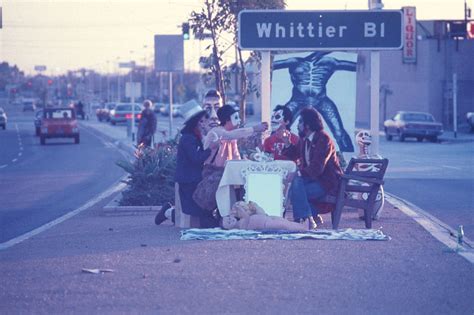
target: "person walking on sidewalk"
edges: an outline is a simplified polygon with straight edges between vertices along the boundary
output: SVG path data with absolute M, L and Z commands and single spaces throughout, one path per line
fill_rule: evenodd
M 285 148 L 282 152 L 290 158 L 294 159 L 299 158 L 301 162 L 298 174 L 292 181 L 289 194 L 293 209 L 294 219 L 299 222 L 308 218 L 311 220 L 321 220 L 317 209 L 310 204 L 309 199 L 319 199 L 323 197 L 327 194 L 336 195 L 342 172 L 336 152 L 334 142 L 323 129 L 323 123 L 320 115 L 314 108 L 304 108 L 301 112 L 298 124 L 298 128 L 300 139 L 297 145 L 292 145 L 288 137 L 285 138 Z M 316 227 L 315 221 L 313 226 Z
M 145 100 L 143 104 L 144 108 L 141 113 L 141 116 L 138 127 L 137 140 L 137 145 L 142 145 L 150 147 L 152 142 L 153 137 L 156 131 L 157 121 L 155 114 L 151 108 L 152 102 L 149 100 Z

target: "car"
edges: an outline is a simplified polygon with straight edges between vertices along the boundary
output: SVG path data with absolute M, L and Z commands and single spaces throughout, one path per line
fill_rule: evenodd
M 36 106 L 34 101 L 30 100 L 26 100 L 28 101 L 23 101 L 23 111 L 33 111 L 33 113 L 36 109 Z
M 435 121 L 434 117 L 429 113 L 424 112 L 402 111 L 398 111 L 394 117 L 384 122 L 384 129 L 387 141 L 391 141 L 395 135 L 402 143 L 406 138 L 411 137 L 416 138 L 419 143 L 425 139 L 426 139 L 432 142 L 437 142 L 439 137 L 443 132 L 443 125 L 440 123 Z
M 7 117 L 6 113 L 3 108 L 0 107 L 0 125 L 4 131 L 6 129 L 7 121 Z
M 468 125 L 469 125 L 471 133 L 472 132 L 474 132 L 474 112 L 468 112 L 466 115 Z
M 44 109 L 41 121 L 40 136 L 40 145 L 46 145 L 46 139 L 55 138 L 74 138 L 74 143 L 79 145 L 80 139 L 80 135 L 78 125 L 76 118 L 76 114 L 73 108 L 67 107 L 62 107 L 58 108 L 48 108 Z
M 41 122 L 43 115 L 43 110 L 40 110 L 35 113 L 34 125 L 35 127 L 35 134 L 36 136 L 40 136 L 41 130 Z
M 182 104 L 173 104 L 173 117 L 181 116 L 181 110 Z M 169 116 L 169 110 L 170 106 L 171 105 L 167 104 L 161 108 L 160 111 L 163 116 Z
M 110 122 L 112 125 L 116 125 L 118 123 L 123 123 L 128 121 L 131 120 L 132 116 L 132 104 L 130 103 L 118 103 L 114 109 L 110 111 Z M 135 118 L 136 123 L 140 120 L 141 116 L 142 107 L 139 104 L 135 103 L 134 106 Z
M 105 121 L 109 122 L 110 120 L 110 111 L 114 109 L 116 105 L 115 103 L 109 103 L 111 102 L 107 103 L 102 107 L 97 109 L 96 110 L 96 115 L 98 120 L 101 121 Z

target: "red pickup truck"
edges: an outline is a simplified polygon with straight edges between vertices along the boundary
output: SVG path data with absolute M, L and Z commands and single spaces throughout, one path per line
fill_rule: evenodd
M 43 115 L 41 121 L 40 142 L 42 146 L 46 143 L 46 139 L 53 138 L 74 138 L 74 141 L 77 145 L 80 141 L 80 137 L 78 125 L 76 118 L 76 114 L 73 108 L 45 108 L 43 111 Z

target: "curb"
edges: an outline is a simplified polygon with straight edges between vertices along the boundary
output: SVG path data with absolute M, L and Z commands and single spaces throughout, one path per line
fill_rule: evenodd
M 414 220 L 435 238 L 449 248 L 453 252 L 458 254 L 463 257 L 471 263 L 474 264 L 474 249 L 473 242 L 465 236 L 463 238 L 463 244 L 459 245 L 457 241 L 457 236 L 458 232 L 443 222 L 415 205 L 403 199 L 391 194 L 385 192 L 385 200 Z
M 146 215 L 155 215 L 160 209 L 161 211 L 162 206 L 122 206 L 118 205 L 121 193 L 119 193 L 105 206 L 102 209 L 102 215 L 107 216 L 123 216 Z

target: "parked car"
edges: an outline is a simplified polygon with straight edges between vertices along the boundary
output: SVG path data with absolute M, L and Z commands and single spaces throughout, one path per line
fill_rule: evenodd
M 43 110 L 40 110 L 36 112 L 34 122 L 35 130 L 35 134 L 36 136 L 40 136 L 41 130 L 41 122 L 43 115 Z
M 466 115 L 468 125 L 469 125 L 471 133 L 472 132 L 474 132 L 474 112 L 468 112 Z
M 419 143 L 425 139 L 429 140 L 432 142 L 437 142 L 439 137 L 443 132 L 443 125 L 440 123 L 435 121 L 434 117 L 430 114 L 425 112 L 418 112 L 398 111 L 394 117 L 384 122 L 384 127 L 386 138 L 390 142 L 394 136 L 398 136 L 400 141 L 404 141 L 408 137 L 415 137 Z
M 7 121 L 7 117 L 6 113 L 3 108 L 0 107 L 0 125 L 4 131 L 6 129 Z
M 35 101 L 28 100 L 27 101 L 23 101 L 23 111 L 33 111 L 33 113 L 36 109 L 36 106 L 34 102 Z
M 122 123 L 132 119 L 132 104 L 130 103 L 121 103 L 116 105 L 114 109 L 110 111 L 110 122 L 112 125 L 116 125 L 118 123 Z M 138 104 L 134 104 L 135 120 L 137 122 L 140 120 L 141 116 L 142 107 Z
M 74 109 L 67 107 L 63 107 L 61 108 L 50 108 L 44 109 L 41 121 L 40 143 L 43 145 L 46 143 L 46 139 L 53 138 L 74 138 L 74 141 L 77 145 L 80 141 L 80 137 L 76 115 Z
M 181 110 L 182 104 L 173 104 L 173 117 L 181 116 Z M 162 107 L 160 111 L 163 116 L 169 116 L 169 108 L 170 108 L 169 104 L 167 104 L 163 107 Z
M 110 111 L 114 109 L 116 105 L 115 103 L 106 103 L 103 107 L 96 109 L 96 115 L 98 120 L 101 121 L 105 121 L 109 122 L 110 120 Z

